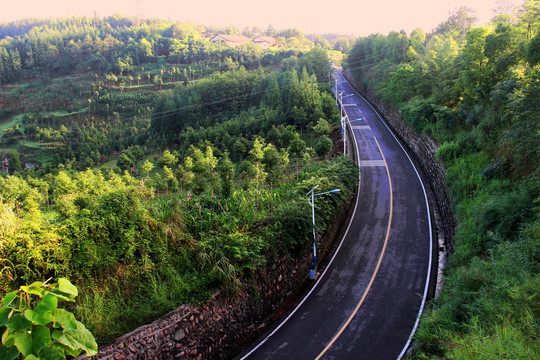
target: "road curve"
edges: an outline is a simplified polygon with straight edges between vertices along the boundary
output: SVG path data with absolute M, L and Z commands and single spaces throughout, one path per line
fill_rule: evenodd
M 353 90 L 340 73 L 336 72 L 338 93 L 343 92 L 343 102 L 357 146 L 361 180 L 352 218 L 336 252 L 309 293 L 273 331 L 244 355 L 241 359 L 375 359 L 379 360 L 400 358 L 406 349 L 427 295 L 431 276 L 430 271 L 433 239 L 429 207 L 424 187 L 416 169 L 405 151 L 371 106 Z

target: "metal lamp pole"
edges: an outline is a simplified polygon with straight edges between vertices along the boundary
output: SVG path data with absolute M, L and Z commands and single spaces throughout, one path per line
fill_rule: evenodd
M 335 189 L 328 191 L 320 193 L 315 194 L 314 191 L 319 185 L 318 185 L 313 188 L 306 194 L 308 197 L 308 202 L 312 208 L 312 220 L 313 242 L 313 261 L 310 265 L 310 271 L 309 276 L 311 280 L 315 279 L 316 273 L 317 260 L 316 243 L 316 237 L 315 218 L 314 203 L 315 199 L 323 195 L 331 193 L 336 193 L 342 191 L 339 189 Z
M 348 119 L 348 117 L 346 113 L 345 112 L 345 116 L 342 115 L 344 114 L 343 107 L 343 92 L 342 92 L 338 94 L 338 90 L 337 77 L 336 80 L 336 89 L 335 93 L 336 97 L 336 106 L 337 108 L 338 96 L 340 97 L 340 109 L 341 129 L 343 145 L 343 155 L 347 157 L 346 144 L 346 127 Z
M 337 97 L 338 87 L 337 76 L 335 79 L 335 86 L 336 102 L 336 108 L 338 104 L 337 103 Z
M 339 92 L 340 100 L 341 109 L 340 107 L 341 128 L 343 145 L 344 146 L 343 153 L 345 157 L 346 155 L 346 126 L 348 118 L 346 113 L 344 117 L 343 114 L 344 114 L 343 107 L 343 92 L 341 92 L 340 94 Z M 336 100 L 337 102 L 337 97 L 338 95 L 336 90 L 336 92 Z

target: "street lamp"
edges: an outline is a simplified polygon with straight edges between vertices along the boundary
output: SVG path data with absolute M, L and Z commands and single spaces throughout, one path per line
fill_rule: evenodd
M 335 77 L 335 85 L 336 83 L 335 87 L 336 101 L 336 107 L 338 106 L 337 97 L 338 85 L 337 81 L 337 77 Z
M 308 202 L 312 208 L 312 222 L 313 228 L 312 226 L 313 234 L 313 260 L 310 266 L 309 276 L 311 280 L 315 279 L 316 273 L 317 260 L 316 249 L 316 235 L 315 220 L 314 203 L 315 199 L 323 195 L 331 193 L 336 193 L 341 191 L 340 189 L 336 189 L 320 193 L 315 194 L 314 191 L 319 185 L 318 185 L 313 188 L 306 194 L 308 197 Z
M 348 117 L 345 113 L 345 116 L 341 118 L 342 137 L 343 145 L 343 154 L 345 157 L 347 156 L 346 147 L 347 140 L 346 129 L 348 118 Z
M 340 117 L 343 117 L 343 92 L 341 92 L 340 94 L 339 92 L 340 100 Z
M 336 106 L 337 104 L 338 95 L 340 98 L 340 111 L 341 125 L 341 129 L 343 145 L 343 155 L 346 156 L 346 140 L 347 142 L 346 135 L 346 127 L 348 119 L 348 115 L 347 114 L 343 115 L 344 114 L 343 105 L 343 92 L 342 92 L 338 94 L 337 91 L 337 81 L 336 84 Z

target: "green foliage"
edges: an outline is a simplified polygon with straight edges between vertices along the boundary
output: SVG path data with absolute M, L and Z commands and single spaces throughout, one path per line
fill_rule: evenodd
M 319 139 L 315 147 L 315 150 L 318 156 L 322 158 L 328 154 L 329 154 L 333 147 L 333 145 L 332 140 L 325 135 L 324 135 L 319 138 Z
M 290 142 L 289 149 L 288 147 L 288 152 L 294 157 L 298 157 L 302 156 L 305 150 L 306 146 L 305 141 L 301 139 L 299 134 L 295 133 L 293 138 Z
M 234 167 L 228 156 L 228 153 L 225 153 L 225 155 L 219 170 L 220 170 L 221 182 L 222 185 L 221 190 L 221 196 L 226 199 L 232 194 L 233 181 L 234 171 Z
M 322 83 L 327 83 L 331 82 L 333 73 L 328 54 L 326 50 L 321 47 L 315 47 L 308 52 L 305 56 L 301 58 L 299 65 L 300 68 L 306 67 L 310 73 L 314 73 L 318 81 Z
M 130 169 L 134 166 L 134 162 L 133 161 L 127 154 L 123 153 L 124 154 L 121 154 L 117 161 L 117 166 L 123 171 L 129 170 Z
M 11 175 L 4 177 L 0 177 L 0 198 L 4 203 L 13 205 L 17 208 L 28 210 L 36 210 L 45 203 L 45 194 L 42 193 L 38 187 L 31 186 L 33 185 L 18 176 L 12 176 Z
M 64 278 L 59 278 L 57 283 L 51 284 L 40 282 L 35 282 L 27 286 L 21 286 L 19 290 L 10 292 L 4 297 L 2 306 L 0 310 L 0 330 L 3 334 L 0 350 L 3 359 L 16 359 L 21 355 L 26 359 L 64 359 L 68 356 L 78 356 L 83 350 L 88 357 L 97 354 L 98 347 L 93 336 L 81 322 L 77 321 L 72 313 L 58 306 L 59 301 L 68 301 L 73 302 L 78 293 L 77 288 L 68 280 Z
M 221 191 L 212 192 L 209 186 L 190 199 L 187 195 L 189 189 L 179 190 L 176 195 L 164 193 L 156 197 L 147 184 L 158 178 L 176 180 L 177 174 L 166 166 L 140 181 L 130 175 L 88 170 L 83 172 L 63 171 L 47 180 L 50 187 L 49 209 L 41 192 L 49 189 L 38 181 L 25 181 L 15 176 L 0 178 L 4 183 L 0 205 L 0 235 L 3 241 L 0 251 L 2 270 L 0 289 L 6 293 L 15 287 L 48 276 L 70 276 L 80 289 L 80 300 L 74 312 L 96 336 L 102 344 L 153 319 L 183 303 L 205 303 L 218 288 L 232 295 L 242 287 L 242 283 L 254 276 L 269 256 L 282 254 L 299 255 L 311 239 L 311 219 L 305 193 L 315 183 L 321 184 L 321 188 L 342 188 L 343 193 L 317 201 L 317 221 L 319 235 L 353 191 L 357 178 L 357 170 L 352 163 L 340 158 L 303 170 L 296 179 L 286 175 L 287 153 L 259 141 L 261 157 L 253 156 L 277 179 L 269 190 L 261 181 L 258 188 L 248 186 L 242 191 L 240 183 L 234 182 L 234 164 L 225 156 L 220 163 L 210 147 L 202 151 L 193 148 L 193 160 L 185 158 L 181 173 L 202 171 L 201 176 L 213 179 L 218 169 Z M 254 166 L 246 160 L 239 170 L 247 183 L 255 179 Z
M 178 161 L 177 157 L 172 153 L 168 150 L 165 150 L 162 157 L 158 160 L 158 165 L 162 167 L 166 166 L 170 168 L 175 166 Z
M 317 125 L 313 126 L 313 131 L 321 135 L 329 135 L 330 131 L 330 126 L 326 120 L 322 118 L 320 118 L 317 123 Z
M 43 278 L 68 277 L 80 288 L 79 304 L 70 307 L 102 345 L 184 303 L 203 304 L 219 289 L 232 296 L 254 278 L 269 257 L 301 254 L 310 237 L 310 220 L 303 188 L 319 181 L 322 187 L 354 188 L 357 180 L 354 165 L 338 160 L 314 166 L 313 153 L 298 132 L 310 132 L 314 124 L 322 134 L 330 131 L 327 121 L 336 122 L 336 111 L 328 82 L 331 72 L 327 51 L 320 48 L 303 51 L 284 49 L 262 50 L 252 45 L 233 47 L 213 43 L 199 35 L 203 28 L 157 20 L 136 25 L 130 17 L 114 16 L 101 20 L 82 18 L 0 26 L 1 33 L 7 26 L 13 35 L 0 44 L 0 83 L 21 81 L 20 85 L 5 87 L 2 96 L 8 106 L 0 116 L 16 116 L 5 121 L 3 141 L 11 141 L 26 163 L 43 158 L 43 167 L 0 177 L 0 290 L 3 294 Z M 338 197 L 317 203 L 319 235 L 351 194 L 345 190 Z M 39 350 L 39 358 L 54 357 L 56 349 L 37 340 L 45 332 L 44 327 L 35 330 L 36 347 L 29 342 L 34 332 L 13 343 L 26 353 Z M 295 29 L 279 33 L 279 42 L 308 48 L 309 41 Z M 51 339 L 67 346 L 78 337 L 52 333 Z M 27 315 L 39 325 L 45 321 L 38 311 Z M 31 113 L 20 104 L 33 104 Z M 282 71 L 274 71 L 286 57 Z M 288 162 L 293 157 L 296 170 Z M 81 38 L 80 27 L 87 30 Z M 319 38 L 326 47 L 332 46 Z
M 10 174 L 14 174 L 22 171 L 22 167 L 18 152 L 16 151 L 11 151 L 9 155 L 9 170 Z
M 264 167 L 266 174 L 266 182 L 272 186 L 277 186 L 283 179 L 283 168 L 287 165 L 288 161 L 288 157 L 283 157 L 274 145 L 269 145 L 265 147 L 263 157 L 261 161 Z
M 290 251 L 297 252 L 310 240 L 311 228 L 310 220 L 311 218 L 309 205 L 305 202 L 298 199 L 286 202 L 281 204 L 275 209 L 272 220 L 272 225 L 269 236 L 274 237 L 276 233 L 275 240 L 279 242 L 276 245 L 283 249 L 289 248 Z
M 436 302 L 437 310 L 428 311 L 416 336 L 422 351 L 418 358 L 423 358 L 428 354 L 459 359 L 480 359 L 486 356 L 501 358 L 510 356 L 526 359 L 533 359 L 537 357 L 539 350 L 536 340 L 538 333 L 538 303 L 535 294 L 539 285 L 538 268 L 538 254 L 535 248 L 538 244 L 538 238 L 529 231 L 522 232 L 523 237 L 520 242 L 506 243 L 496 246 L 485 260 L 474 258 L 469 265 L 463 265 L 446 279 L 449 291 L 445 291 Z M 442 345 L 452 343 L 451 347 Z

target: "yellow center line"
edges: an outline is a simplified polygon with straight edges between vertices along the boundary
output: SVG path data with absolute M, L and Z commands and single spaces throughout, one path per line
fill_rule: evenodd
M 385 241 L 376 266 L 369 283 L 362 297 L 354 310 L 346 322 L 339 331 L 330 342 L 316 358 L 315 360 L 319 360 L 328 350 L 335 342 L 341 335 L 348 326 L 360 308 L 364 301 L 372 285 L 380 267 L 388 242 L 392 219 L 393 205 L 393 198 L 391 177 L 387 163 L 381 148 L 376 138 L 374 137 L 376 143 L 383 158 L 389 182 L 390 194 L 390 210 L 389 217 L 386 234 Z

